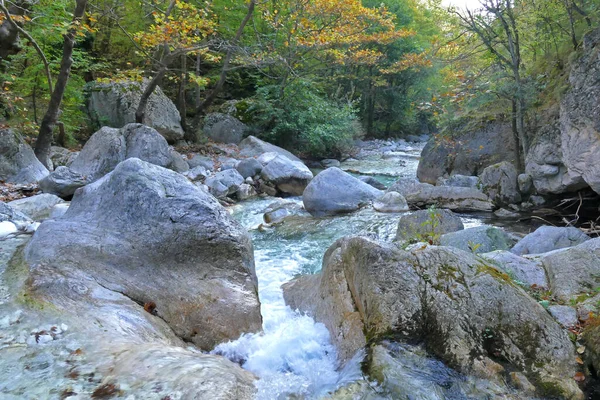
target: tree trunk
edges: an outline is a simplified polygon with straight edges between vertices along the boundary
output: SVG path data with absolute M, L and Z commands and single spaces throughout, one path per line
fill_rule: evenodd
M 75 42 L 75 35 L 81 20 L 84 15 L 87 4 L 87 0 L 76 0 L 76 6 L 73 15 L 73 21 L 72 26 L 64 36 L 64 40 L 63 51 L 60 69 L 54 89 L 52 93 L 47 111 L 42 120 L 39 131 L 35 149 L 35 153 L 40 162 L 47 167 L 51 167 L 50 156 L 50 150 L 53 139 L 53 130 L 57 122 L 63 97 L 70 75 L 71 69 L 73 62 L 72 55 Z
M 160 81 L 166 73 L 167 69 L 166 65 L 162 65 L 145 89 L 141 97 L 140 96 L 140 101 L 136 110 L 135 117 L 136 123 L 143 123 L 144 118 L 145 114 L 145 110 L 149 99 L 152 94 L 158 85 Z

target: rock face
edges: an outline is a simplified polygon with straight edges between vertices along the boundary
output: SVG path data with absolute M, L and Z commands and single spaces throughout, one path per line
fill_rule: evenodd
M 48 175 L 49 171 L 39 162 L 30 146 L 26 143 L 20 135 L 9 129 L 0 129 L 0 179 L 8 183 L 25 184 L 36 183 Z
M 360 348 L 364 343 L 361 333 L 365 333 L 372 344 L 391 336 L 401 340 L 418 340 L 424 342 L 428 350 L 454 368 L 474 375 L 503 380 L 504 366 L 523 373 L 536 387 L 540 396 L 580 399 L 584 396 L 572 378 L 578 369 L 574 359 L 574 347 L 566 333 L 539 304 L 497 270 L 461 250 L 442 247 L 429 247 L 406 252 L 361 238 L 346 238 L 336 242 L 326 253 L 322 273 L 316 276 L 300 277 L 284 286 L 284 296 L 289 305 L 313 316 L 328 328 L 335 343 L 340 346 L 342 356 Z M 333 270 L 337 279 L 330 278 Z
M 230 115 L 218 113 L 213 113 L 206 115 L 202 130 L 205 135 L 216 142 L 234 144 L 238 144 L 242 141 L 244 134 L 248 131 L 248 127 L 236 118 Z
M 464 226 L 459 216 L 451 211 L 444 209 L 431 209 L 429 210 L 420 210 L 400 217 L 396 237 L 397 240 L 413 241 L 421 241 L 431 239 L 433 240 L 443 234 L 463 230 Z
M 240 155 L 248 157 L 258 157 L 265 153 L 273 152 L 284 156 L 293 161 L 301 161 L 300 159 L 288 151 L 279 147 L 264 141 L 253 136 L 249 136 L 241 141 L 239 145 L 240 151 Z
M 84 301 L 98 286 L 122 294 L 137 303 L 151 308 L 180 337 L 208 350 L 222 341 L 238 338 L 241 333 L 258 331 L 262 328 L 252 247 L 249 236 L 229 215 L 211 195 L 195 186 L 179 174 L 137 159 L 128 159 L 117 166 L 110 174 L 78 191 L 67 212 L 62 218 L 43 222 L 25 250 L 25 259 L 31 270 L 29 281 L 31 295 L 51 303 L 57 308 L 68 308 L 73 302 Z
M 519 192 L 517 179 L 518 175 L 517 171 L 513 164 L 506 161 L 486 167 L 480 175 L 482 190 L 490 199 L 495 205 L 500 206 L 519 203 L 521 200 L 521 196 Z
M 306 210 L 314 216 L 323 216 L 356 211 L 362 206 L 378 198 L 383 194 L 382 192 L 339 169 L 340 168 L 331 167 L 319 173 L 308 185 L 303 194 L 303 202 Z
M 591 239 L 579 229 L 572 227 L 564 227 L 542 226 L 535 231 L 529 234 L 522 239 L 510 250 L 515 254 L 521 255 L 526 254 L 539 254 L 548 252 L 553 250 L 575 246 Z
M 87 89 L 88 93 L 87 108 L 90 118 L 97 127 L 106 126 L 116 128 L 121 128 L 127 124 L 135 122 L 135 112 L 139 102 L 146 83 L 128 82 L 124 83 L 94 83 L 89 85 Z M 171 143 L 183 139 L 184 134 L 181 124 L 181 116 L 173 103 L 158 86 L 150 97 L 145 111 L 144 124 L 155 129 Z
M 120 129 L 104 127 L 92 135 L 70 167 L 60 167 L 41 182 L 40 185 L 44 191 L 66 198 L 72 196 L 77 188 L 97 180 L 111 171 L 121 162 L 130 158 L 137 158 L 162 167 L 173 167 L 173 155 L 166 141 L 155 129 L 139 124 L 130 124 Z
M 593 293 L 600 285 L 600 238 L 596 238 L 585 242 L 577 246 L 562 251 L 552 252 L 546 255 L 542 259 L 542 263 L 547 273 L 550 288 L 554 296 L 558 299 L 566 302 L 581 293 Z
M 57 204 L 63 203 L 63 200 L 57 196 L 50 194 L 45 193 L 17 200 L 8 203 L 12 208 L 26 215 L 33 220 L 41 220 L 49 217 L 53 207 Z
M 569 77 L 570 89 L 562 99 L 560 110 L 560 122 L 563 162 L 573 179 L 580 178 L 596 192 L 600 194 L 600 83 L 597 78 L 600 73 L 600 59 L 597 54 L 600 46 L 600 29 L 596 29 L 585 36 L 583 43 L 583 55 L 578 61 L 574 63 Z
M 302 195 L 306 187 L 313 178 L 312 172 L 300 161 L 293 161 L 282 155 L 279 155 L 265 165 L 261 172 L 261 178 L 266 181 L 272 183 L 278 190 L 284 194 L 296 196 Z
M 502 229 L 490 226 L 480 226 L 445 234 L 440 237 L 440 245 L 454 247 L 468 252 L 479 253 L 487 253 L 496 250 L 509 250 L 517 241 L 517 239 Z
M 423 150 L 417 172 L 418 179 L 422 182 L 435 184 L 438 178 L 456 174 L 472 176 L 477 176 L 488 166 L 504 161 L 515 163 L 515 142 L 510 123 L 496 122 L 492 122 L 476 128 L 467 128 L 462 132 L 457 128 L 452 138 L 432 137 Z

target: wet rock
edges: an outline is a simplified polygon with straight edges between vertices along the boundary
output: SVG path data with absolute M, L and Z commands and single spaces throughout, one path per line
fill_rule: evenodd
M 263 219 L 266 223 L 271 224 L 278 224 L 282 222 L 287 218 L 294 216 L 306 216 L 308 215 L 302 206 L 302 205 L 292 201 L 283 201 L 270 204 L 263 215 Z
M 284 156 L 279 155 L 265 165 L 261 172 L 261 178 L 265 181 L 272 183 L 281 193 L 289 195 L 298 196 L 302 194 L 309 183 L 313 178 L 312 172 L 300 161 L 293 161 Z
M 410 210 L 405 198 L 400 194 L 396 192 L 387 192 L 381 197 L 373 202 L 373 208 L 379 212 L 396 213 Z
M 117 166 L 110 174 L 78 191 L 67 212 L 62 218 L 43 222 L 25 249 L 24 256 L 31 272 L 28 281 L 29 296 L 52 304 L 54 309 L 71 312 L 74 304 L 91 304 L 78 311 L 84 314 L 86 309 L 117 296 L 125 296 L 143 313 L 152 315 L 142 310 L 143 305 L 163 319 L 177 336 L 192 342 L 207 351 L 222 341 L 238 338 L 241 333 L 258 331 L 262 328 L 251 240 L 247 233 L 212 196 L 196 187 L 179 174 L 137 159 L 128 159 Z M 119 313 L 102 322 L 104 329 L 123 330 L 142 321 L 121 322 Z M 144 331 L 139 328 L 137 334 L 144 338 Z
M 574 354 L 574 347 L 566 333 L 538 303 L 496 269 L 482 262 L 470 253 L 447 247 L 427 247 L 408 252 L 358 237 L 338 240 L 326 252 L 322 272 L 314 277 L 301 277 L 284 286 L 284 297 L 291 306 L 314 316 L 316 320 L 325 324 L 336 344 L 340 343 L 341 354 L 348 354 L 353 347 L 355 351 L 364 343 L 354 339 L 364 331 L 373 345 L 391 336 L 401 340 L 417 340 L 424 343 L 429 351 L 458 370 L 477 376 L 503 381 L 505 369 L 523 373 L 530 382 L 534 382 L 540 396 L 583 399 L 582 393 L 572 378 L 577 370 Z M 355 316 L 354 325 L 343 325 L 344 317 L 341 313 Z M 337 272 L 338 280 L 325 279 L 331 268 Z M 302 290 L 304 300 L 296 303 Z M 312 279 L 313 286 L 305 284 Z
M 8 203 L 12 208 L 23 213 L 33 220 L 41 220 L 49 217 L 52 209 L 56 205 L 63 202 L 63 200 L 57 196 L 50 194 L 45 193 L 13 201 Z
M 205 182 L 208 187 L 211 194 L 218 198 L 223 198 L 235 194 L 244 182 L 244 178 L 234 169 L 229 169 L 220 172 L 209 178 Z
M 357 178 L 362 181 L 379 190 L 386 190 L 387 188 L 385 185 L 375 178 L 371 176 L 361 176 Z
M 261 140 L 253 136 L 249 136 L 239 143 L 240 155 L 247 157 L 258 157 L 265 153 L 274 152 L 280 155 L 282 155 L 293 161 L 302 161 L 290 152 L 277 146 Z
M 323 168 L 335 167 L 339 168 L 341 164 L 340 161 L 339 161 L 335 159 L 325 159 L 320 162 Z
M 259 175 L 263 168 L 263 165 L 257 160 L 253 158 L 248 158 L 240 161 L 236 168 L 239 173 L 245 178 L 251 178 Z
M 505 250 L 499 250 L 480 255 L 485 259 L 491 262 L 495 268 L 505 273 L 518 283 L 521 283 L 529 287 L 534 285 L 539 288 L 548 288 L 548 282 L 546 277 L 546 273 L 539 259 L 530 259 L 519 256 Z
M 542 263 L 547 273 L 549 284 L 551 291 L 556 298 L 562 301 L 568 301 L 575 296 L 584 293 L 593 293 L 600 285 L 600 238 L 595 238 L 587 241 L 574 247 L 561 251 L 552 252 L 542 257 Z
M 480 175 L 486 167 L 504 161 L 515 163 L 515 150 L 516 146 L 511 124 L 500 121 L 494 121 L 482 125 L 461 127 L 452 132 L 452 137 L 433 136 L 427 143 L 422 153 L 417 172 L 418 179 L 422 182 L 435 184 L 438 178 L 457 174 L 471 176 Z
M 480 176 L 482 191 L 487 194 L 491 201 L 498 206 L 520 203 L 521 196 L 518 190 L 517 175 L 517 171 L 513 164 L 506 161 L 486 167 L 483 171 Z
M 396 240 L 411 241 L 425 241 L 432 240 L 437 241 L 442 234 L 463 230 L 464 226 L 459 216 L 449 210 L 443 209 L 418 210 L 410 214 L 401 215 L 398 225 Z
M 0 129 L 0 180 L 4 181 L 8 183 L 25 184 L 36 183 L 48 175 L 49 171 L 39 162 L 30 146 L 27 144 L 19 134 L 10 129 Z
M 590 239 L 587 235 L 577 228 L 571 227 L 564 227 L 542 226 L 535 231 L 529 234 L 519 241 L 511 250 L 514 253 L 519 255 L 528 254 L 536 254 L 545 253 L 553 250 L 575 246 Z
M 446 186 L 461 187 L 474 188 L 478 188 L 480 182 L 478 176 L 453 175 L 447 178 L 442 177 L 438 178 L 436 182 L 436 186 Z
M 561 305 L 550 305 L 547 309 L 554 319 L 562 326 L 566 328 L 572 327 L 576 325 L 578 321 L 577 313 L 575 309 L 569 306 Z
M 507 218 L 515 219 L 520 217 L 520 213 L 516 212 L 503 208 L 502 208 L 495 211 L 494 210 L 494 215 L 499 218 L 504 218 L 509 219 Z
M 202 130 L 205 135 L 216 142 L 232 144 L 238 144 L 242 141 L 244 134 L 248 131 L 248 127 L 236 118 L 230 115 L 218 113 L 210 113 L 205 116 Z
M 320 172 L 308 185 L 303 194 L 303 202 L 306 210 L 314 216 L 323 216 L 356 211 L 361 207 L 380 197 L 383 193 L 378 190 L 343 171 L 338 168 L 333 167 Z
M 88 84 L 87 90 L 88 94 L 87 105 L 87 110 L 91 120 L 98 127 L 108 126 L 106 127 L 121 128 L 128 124 L 136 122 L 135 113 L 147 81 L 142 82 L 102 83 Z M 161 134 L 168 142 L 173 143 L 184 138 L 184 134 L 181 124 L 181 117 L 174 103 L 162 92 L 161 88 L 157 87 L 149 99 L 145 111 L 143 124 L 153 128 Z
M 30 224 L 32 222 L 30 218 L 22 212 L 14 208 L 10 205 L 4 202 L 0 202 L 0 222 L 3 222 L 7 221 L 15 224 L 18 229 L 24 229 L 26 225 Z
M 466 251 L 476 253 L 486 253 L 497 250 L 508 250 L 517 242 L 517 238 L 500 228 L 489 226 L 480 226 L 444 234 L 440 238 L 440 245 L 454 247 Z

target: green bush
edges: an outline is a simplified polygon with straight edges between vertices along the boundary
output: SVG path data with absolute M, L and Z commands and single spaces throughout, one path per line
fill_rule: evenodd
M 315 157 L 337 156 L 344 152 L 350 147 L 352 139 L 361 135 L 362 131 L 356 115 L 355 109 L 350 105 L 337 103 L 324 97 L 312 83 L 305 81 L 295 81 L 281 90 L 279 86 L 267 86 L 259 88 L 254 98 L 250 101 L 247 113 L 251 115 L 253 123 L 260 133 L 258 135 L 270 142 Z

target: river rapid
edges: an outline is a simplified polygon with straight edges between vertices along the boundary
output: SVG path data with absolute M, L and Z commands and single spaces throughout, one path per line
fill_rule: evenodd
M 326 249 L 337 239 L 351 235 L 361 235 L 384 241 L 393 240 L 400 214 L 385 214 L 366 208 L 352 214 L 325 218 L 295 217 L 276 227 L 264 227 L 262 217 L 268 206 L 274 202 L 273 198 L 251 200 L 234 206 L 229 211 L 252 234 L 263 321 L 263 333 L 245 334 L 238 340 L 220 345 L 213 351 L 237 362 L 261 378 L 257 381 L 258 399 L 319 399 L 323 398 L 356 399 L 398 399 L 398 392 L 406 393 L 405 399 L 467 399 L 510 398 L 509 390 L 488 382 L 463 376 L 428 355 L 421 347 L 397 343 L 387 343 L 389 368 L 383 386 L 370 381 L 360 371 L 365 352 L 360 352 L 342 369 L 336 361 L 336 350 L 330 341 L 328 332 L 324 325 L 285 306 L 281 285 L 300 274 L 318 273 Z M 361 159 L 351 159 L 340 167 L 354 174 L 370 175 L 387 185 L 402 177 L 416 177 L 416 170 L 422 146 L 402 144 L 402 150 L 386 157 L 380 153 L 364 151 Z M 481 225 L 482 221 L 476 216 L 462 215 L 465 227 Z M 301 204 L 301 198 L 290 199 Z

